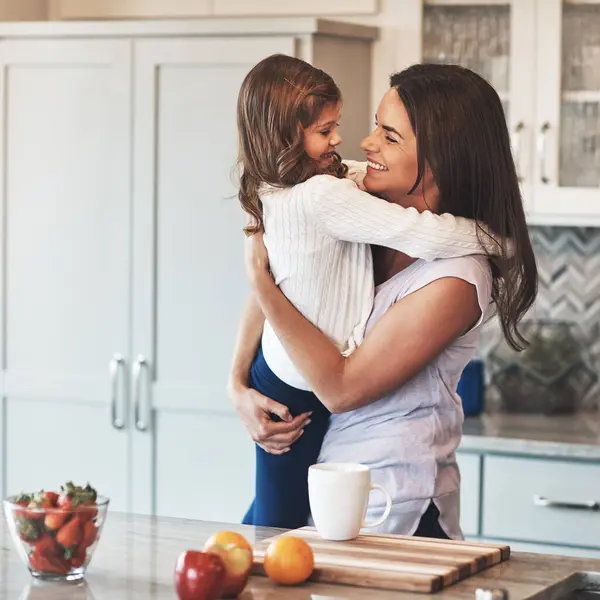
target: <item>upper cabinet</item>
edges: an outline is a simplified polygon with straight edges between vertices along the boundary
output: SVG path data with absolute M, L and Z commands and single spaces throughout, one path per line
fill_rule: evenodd
M 511 134 L 513 150 L 529 221 L 535 224 L 570 225 L 600 225 L 600 0 L 573 1 L 553 0 L 486 0 L 460 1 L 432 0 L 422 4 L 422 61 L 459 63 L 480 73 L 496 88 L 503 102 Z
M 536 85 L 536 114 L 537 156 L 534 175 L 541 189 L 539 197 L 534 198 L 534 211 L 539 214 L 541 220 L 561 219 L 583 221 L 588 215 L 600 224 L 600 2 L 563 2 L 559 0 L 538 1 L 537 53 L 538 59 Z
M 510 131 L 515 161 L 529 222 L 533 224 L 600 226 L 600 0 L 329 0 L 306 0 L 300 4 L 276 0 L 116 0 L 49 0 L 50 17 L 55 19 L 208 16 L 249 17 L 255 16 L 328 15 L 342 20 L 380 28 L 380 39 L 373 52 L 371 95 L 368 115 L 372 115 L 387 86 L 389 74 L 415 62 L 424 61 L 460 63 L 479 72 L 496 88 L 503 102 Z M 355 63 L 353 56 L 343 52 L 325 54 L 336 67 L 345 98 L 350 99 L 364 82 L 347 66 Z M 351 157 L 356 139 L 346 136 L 343 152 Z

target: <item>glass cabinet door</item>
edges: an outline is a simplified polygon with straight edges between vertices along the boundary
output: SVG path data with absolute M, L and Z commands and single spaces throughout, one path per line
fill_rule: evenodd
M 459 64 L 480 74 L 496 88 L 507 111 L 509 100 L 510 9 L 510 4 L 486 5 L 457 5 L 441 3 L 426 3 L 423 10 L 423 62 Z
M 569 187 L 600 187 L 600 3 L 598 4 L 564 4 L 562 26 L 562 84 L 560 137 L 559 185 Z
M 485 78 L 497 91 L 502 101 L 510 130 L 514 157 L 526 208 L 530 206 L 532 186 L 532 162 L 534 91 L 532 73 L 535 66 L 535 0 L 474 0 L 470 2 L 462 0 L 428 0 L 423 5 L 422 61 L 427 62 L 459 64 L 473 70 Z
M 545 0 L 538 3 L 537 152 L 535 207 L 536 213 L 563 216 L 567 222 L 574 224 L 600 224 L 600 0 L 565 1 L 561 0 Z

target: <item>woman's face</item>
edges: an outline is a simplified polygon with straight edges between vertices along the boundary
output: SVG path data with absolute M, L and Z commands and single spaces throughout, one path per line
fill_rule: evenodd
M 418 170 L 416 140 L 407 112 L 395 88 L 391 88 L 384 96 L 379 105 L 376 117 L 376 128 L 361 144 L 361 148 L 366 152 L 368 165 L 364 183 L 367 190 L 383 197 L 389 201 L 408 207 L 412 206 L 421 211 L 429 209 L 436 212 L 439 193 L 430 169 L 427 165 L 423 179 L 410 196 L 408 194 L 417 179 Z

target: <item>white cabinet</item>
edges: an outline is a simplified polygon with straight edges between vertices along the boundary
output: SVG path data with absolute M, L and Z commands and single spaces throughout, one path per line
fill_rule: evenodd
M 483 517 L 482 536 L 487 537 L 501 537 L 529 542 L 560 544 L 596 548 L 600 547 L 600 465 L 563 461 L 509 457 L 490 456 L 485 458 L 485 473 L 483 489 Z
M 126 508 L 128 431 L 112 427 L 109 363 L 114 354 L 127 354 L 130 343 L 129 309 L 130 297 L 130 149 L 131 55 L 129 43 L 121 41 L 26 41 L 4 41 L 0 45 L 0 103 L 4 116 L 0 123 L 3 154 L 0 163 L 2 253 L 0 285 L 2 353 L 3 448 L 5 452 L 3 482 L 11 492 L 59 485 L 71 478 L 81 481 L 89 479 L 114 499 L 114 508 Z M 126 422 L 125 391 L 121 385 L 115 390 L 116 418 Z M 124 383 L 123 363 L 115 375 Z
M 591 460 L 575 460 L 506 454 L 480 454 L 472 450 L 456 453 L 461 475 L 461 526 L 466 537 L 475 541 L 509 544 L 514 551 L 533 552 L 574 556 L 600 557 L 600 462 Z
M 459 467 L 461 480 L 460 495 L 460 525 L 463 533 L 466 537 L 478 535 L 480 526 L 480 509 L 482 457 L 478 454 L 458 453 L 456 458 Z
M 409 27 L 422 27 L 422 50 L 420 59 L 426 61 L 460 63 L 480 73 L 494 85 L 504 103 L 512 139 L 516 164 L 529 221 L 535 224 L 570 225 L 600 225 L 600 0 L 490 0 L 476 1 L 434 0 L 428 1 L 410 0 L 423 8 L 421 15 L 414 9 L 408 13 L 414 16 Z
M 134 386 L 139 390 L 134 401 L 138 416 L 134 438 L 134 502 L 135 510 L 188 517 L 199 516 L 209 520 L 240 519 L 248 505 L 254 481 L 254 446 L 230 406 L 224 390 L 238 318 L 248 292 L 243 266 L 244 215 L 235 196 L 236 190 L 231 174 L 237 151 L 236 108 L 237 93 L 247 71 L 263 57 L 276 52 L 294 53 L 294 39 L 282 38 L 175 40 L 140 41 L 136 45 L 136 68 L 134 214 L 134 349 L 147 360 Z
M 114 509 L 223 521 L 240 521 L 253 496 L 254 447 L 226 397 L 225 388 L 237 322 L 248 290 L 243 270 L 244 215 L 237 200 L 234 172 L 237 151 L 236 102 L 241 81 L 256 61 L 277 52 L 301 56 L 339 76 L 344 66 L 336 55 L 347 51 L 362 80 L 369 80 L 371 29 L 307 19 L 254 20 L 253 33 L 247 33 L 247 22 L 233 20 L 186 23 L 68 23 L 0 26 L 0 100 L 6 118 L 1 121 L 1 225 L 0 330 L 0 362 L 2 383 L 0 493 L 56 486 L 68 479 L 91 482 L 112 499 Z M 359 154 L 358 141 L 369 132 L 368 86 L 363 86 L 345 101 L 346 144 Z

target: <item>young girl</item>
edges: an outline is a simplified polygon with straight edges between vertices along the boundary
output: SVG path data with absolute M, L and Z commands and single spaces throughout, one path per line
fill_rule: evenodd
M 342 102 L 340 90 L 329 75 L 301 60 L 283 55 L 273 55 L 258 63 L 243 80 L 237 103 L 241 172 L 239 197 L 242 207 L 251 217 L 245 232 L 249 235 L 263 230 L 273 278 L 284 294 L 306 318 L 323 331 L 346 357 L 363 341 L 365 326 L 373 305 L 374 283 L 370 244 L 388 247 L 425 260 L 477 254 L 498 254 L 501 246 L 486 229 L 474 221 L 445 214 L 438 215 L 392 204 L 360 190 L 356 183 L 364 173 L 357 163 L 343 164 L 334 149 L 342 142 L 338 131 Z M 285 454 L 270 454 L 256 445 L 256 497 L 242 523 L 295 529 L 306 525 L 309 515 L 307 480 L 308 467 L 315 463 L 331 416 L 293 365 L 271 326 L 265 321 L 261 343 L 250 370 L 249 383 L 256 391 L 287 406 L 292 416 L 312 411 L 310 425 Z M 369 161 L 367 167 L 375 171 L 387 171 L 385 166 Z M 418 196 L 423 194 L 422 183 L 412 191 Z

